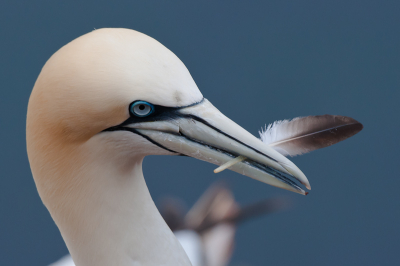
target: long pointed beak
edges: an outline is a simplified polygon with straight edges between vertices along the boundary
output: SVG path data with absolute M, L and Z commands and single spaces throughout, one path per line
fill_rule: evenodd
M 306 177 L 298 167 L 285 157 L 265 144 L 259 139 L 254 136 L 225 116 L 207 100 L 205 99 L 198 104 L 184 108 L 177 109 L 173 116 L 165 120 L 136 123 L 125 126 L 133 129 L 153 142 L 172 151 L 218 165 L 221 165 L 239 156 L 244 156 L 246 159 L 229 167 L 229 169 L 273 186 L 285 189 L 305 195 L 308 194 L 292 180 L 295 179 L 311 190 L 310 185 Z

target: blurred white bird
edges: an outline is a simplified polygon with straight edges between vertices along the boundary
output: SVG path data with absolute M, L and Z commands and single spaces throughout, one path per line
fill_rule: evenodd
M 224 164 L 239 156 L 244 159 L 231 165 L 230 169 L 265 183 L 305 195 L 306 193 L 296 180 L 310 190 L 310 185 L 305 175 L 290 160 L 249 133 L 219 112 L 200 92 L 185 66 L 174 54 L 154 39 L 136 31 L 124 29 L 100 29 L 80 37 L 61 48 L 45 64 L 35 84 L 29 101 L 27 119 L 27 150 L 33 176 L 40 196 L 58 227 L 74 261 L 79 266 L 106 265 L 171 265 L 176 266 L 191 265 L 187 255 L 162 218 L 152 200 L 144 180 L 142 169 L 143 158 L 148 155 L 185 155 L 219 165 Z M 294 145 L 300 145 L 297 141 L 288 140 Z M 360 125 L 352 134 L 361 130 Z

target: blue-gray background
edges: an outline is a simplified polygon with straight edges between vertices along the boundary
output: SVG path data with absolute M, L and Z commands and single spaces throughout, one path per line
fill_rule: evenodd
M 254 134 L 266 123 L 281 119 L 328 113 L 351 116 L 364 124 L 364 130 L 352 138 L 334 146 L 292 159 L 307 175 L 314 189 L 307 197 L 280 190 L 228 171 L 216 175 L 212 173 L 214 166 L 191 158 L 153 156 L 145 159 L 144 172 L 151 192 L 156 202 L 165 195 L 175 195 L 192 204 L 205 189 L 219 176 L 230 181 L 238 201 L 243 204 L 277 195 L 287 195 L 296 203 L 293 209 L 249 222 L 239 228 L 236 247 L 232 265 L 399 265 L 399 193 L 400 182 L 398 171 L 400 76 L 400 1 L 280 1 L 145 1 L 87 1 L 2 1 L 0 5 L 0 170 L 0 265 L 45 265 L 66 254 L 67 250 L 57 229 L 39 198 L 30 171 L 25 148 L 25 120 L 27 104 L 31 89 L 44 63 L 60 47 L 75 38 L 96 28 L 109 27 L 123 27 L 135 29 L 153 37 L 170 49 L 185 63 L 205 97 L 230 118 Z

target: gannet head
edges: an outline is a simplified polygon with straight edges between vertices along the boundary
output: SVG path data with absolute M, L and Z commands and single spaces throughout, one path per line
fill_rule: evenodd
M 296 179 L 309 188 L 308 180 L 304 175 L 291 161 L 262 142 L 219 112 L 200 92 L 184 64 L 168 49 L 152 38 L 136 31 L 125 29 L 102 29 L 94 31 L 76 39 L 63 47 L 50 58 L 43 68 L 34 87 L 29 103 L 27 122 L 27 142 L 29 159 L 39 192 L 46 190 L 47 195 L 54 193 L 52 183 L 40 179 L 44 171 L 48 174 L 63 171 L 77 171 L 87 166 L 86 159 L 95 156 L 102 159 L 96 163 L 105 163 L 112 161 L 126 171 L 133 162 L 149 154 L 178 155 L 185 155 L 220 165 L 238 156 L 243 156 L 247 159 L 234 165 L 230 169 L 268 184 L 303 194 L 307 193 L 292 180 Z M 57 177 L 57 181 L 68 185 L 68 180 Z

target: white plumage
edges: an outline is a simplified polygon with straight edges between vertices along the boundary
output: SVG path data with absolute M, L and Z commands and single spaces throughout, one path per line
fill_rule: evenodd
M 204 266 L 202 254 L 203 254 L 203 249 L 202 245 L 201 238 L 197 233 L 191 230 L 179 230 L 174 233 L 177 239 L 181 245 L 193 266 Z M 70 254 L 64 256 L 57 261 L 48 266 L 76 266 Z

